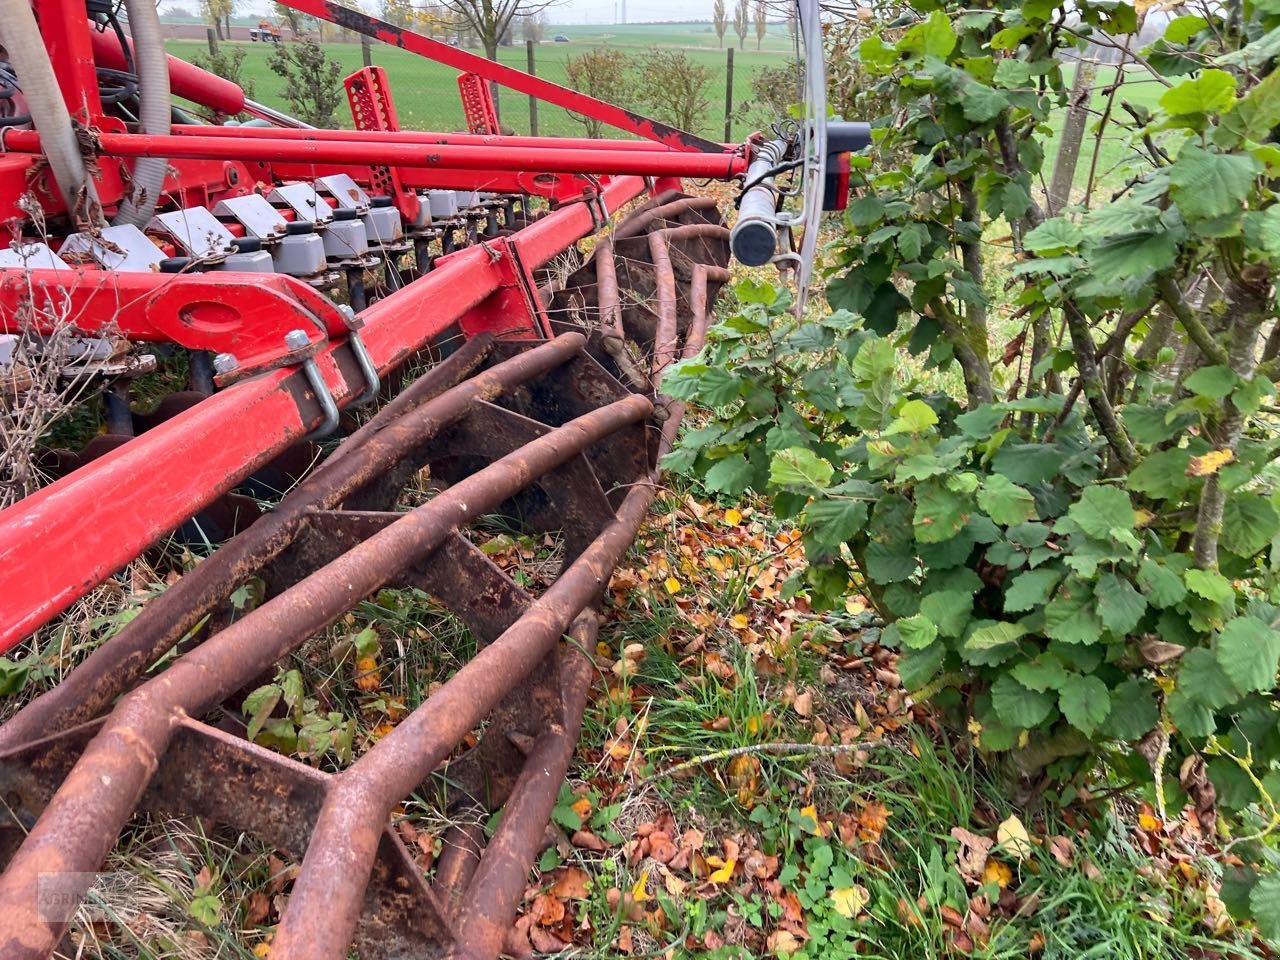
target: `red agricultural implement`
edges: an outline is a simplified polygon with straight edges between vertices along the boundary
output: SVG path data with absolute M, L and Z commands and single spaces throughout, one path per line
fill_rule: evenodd
M 105 430 L 80 450 L 47 450 L 44 466 L 56 479 L 0 512 L 0 652 L 13 647 L 172 532 L 220 545 L 42 695 L 0 725 L 0 958 L 48 957 L 125 824 L 140 809 L 205 818 L 252 834 L 301 864 L 271 954 L 291 958 L 446 956 L 488 960 L 499 953 L 573 751 L 592 679 L 597 613 L 609 577 L 643 521 L 682 411 L 659 390 L 664 368 L 698 352 L 730 258 L 797 266 L 803 291 L 823 190 L 840 206 L 842 167 L 827 158 L 866 137 L 861 127 L 827 139 L 820 61 L 808 71 L 813 119 L 740 144 L 718 144 L 322 0 L 291 0 L 299 11 L 457 68 L 470 133 L 401 131 L 384 71 L 370 66 L 345 79 L 355 130 L 316 130 L 248 99 L 236 85 L 165 55 L 152 0 L 127 0 L 127 34 L 112 4 L 62 0 L 4 0 L 0 26 L 0 210 L 13 239 L 0 253 L 0 383 L 11 393 L 53 340 L 71 329 L 75 349 L 61 359 L 102 405 Z M 345 770 L 327 774 L 251 743 L 234 720 L 244 690 L 366 597 L 399 586 L 430 593 L 468 627 L 479 652 Z M 494 835 L 456 828 L 431 876 L 423 875 L 387 824 L 393 808 L 432 777 L 450 804 L 503 811 Z M 492 562 L 468 534 L 475 520 L 496 514 L 559 539 L 563 566 L 552 584 L 535 596 Z M 639 139 L 605 141 L 500 135 L 491 82 L 599 120 Z M 741 209 L 732 235 L 714 201 L 682 193 L 682 179 L 744 181 Z M 160 365 L 187 378 L 151 414 L 135 413 L 131 385 Z M 801 214 L 785 212 L 781 173 L 800 167 Z M 427 468 L 433 495 L 406 508 L 402 491 Z M 261 583 L 262 601 L 243 611 L 230 600 L 249 580 Z M 801 8 L 807 49 L 818 51 L 816 5 Z M 800 251 L 791 250 L 793 228 L 806 224 Z M 351 409 L 379 403 L 362 422 Z

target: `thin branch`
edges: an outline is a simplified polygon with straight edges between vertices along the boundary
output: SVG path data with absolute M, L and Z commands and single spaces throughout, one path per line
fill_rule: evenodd
M 1215 340 L 1200 318 L 1191 308 L 1172 276 L 1168 274 L 1158 274 L 1156 278 L 1156 286 L 1161 298 L 1171 310 L 1190 338 L 1203 355 L 1217 365 L 1228 365 L 1227 351 Z

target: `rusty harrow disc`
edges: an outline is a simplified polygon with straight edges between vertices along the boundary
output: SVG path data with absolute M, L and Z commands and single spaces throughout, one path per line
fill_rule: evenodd
M 0 726 L 0 863 L 0 957 L 47 957 L 68 931 L 66 911 L 47 909 L 53 900 L 79 901 L 135 810 L 201 816 L 253 835 L 302 864 L 272 944 L 275 958 L 341 958 L 351 945 L 362 958 L 449 957 L 489 960 L 500 952 L 573 752 L 592 680 L 597 611 L 612 571 L 632 542 L 656 491 L 658 459 L 672 441 L 682 410 L 656 390 L 665 365 L 700 348 L 714 297 L 727 277 L 728 235 L 711 201 L 666 193 L 630 214 L 580 269 L 543 287 L 556 337 L 542 342 L 472 339 L 392 399 L 272 509 L 147 605 L 60 684 Z M 478 653 L 363 755 L 338 773 L 326 774 L 201 721 L 366 596 L 403 585 L 429 592 L 469 627 Z M 394 807 L 445 767 L 448 804 L 502 810 L 501 824 L 486 845 L 480 832 L 455 828 L 431 879 L 422 874 L 387 823 Z M 541 595 L 531 595 L 491 561 L 467 536 L 469 523 L 497 511 L 533 532 L 560 531 L 564 557 L 558 577 Z M 223 617 L 232 592 L 255 576 L 266 583 L 266 599 L 238 620 Z M 425 466 L 440 489 L 420 507 L 396 511 L 399 491 Z M 456 748 L 483 723 L 483 735 L 466 753 Z M 185 639 L 181 653 L 161 670 L 151 668 Z

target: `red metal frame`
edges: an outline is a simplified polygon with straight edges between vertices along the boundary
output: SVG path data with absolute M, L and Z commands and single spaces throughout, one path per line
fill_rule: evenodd
M 176 125 L 168 137 L 128 133 L 122 121 L 101 111 L 95 63 L 118 68 L 126 62 L 118 40 L 91 27 L 79 0 L 32 0 L 68 105 L 97 135 L 98 194 L 108 214 L 121 202 L 132 157 L 158 156 L 173 162 L 161 202 L 170 207 L 208 206 L 274 182 L 346 171 L 375 194 L 390 195 L 410 221 L 418 211 L 418 190 L 431 187 L 541 195 L 561 206 L 514 233 L 437 258 L 435 268 L 359 314 L 360 339 L 378 372 L 390 371 L 447 329 L 519 337 L 546 336 L 550 331 L 530 272 L 601 226 L 608 215 L 645 191 L 678 187 L 680 177 L 727 179 L 745 173 L 748 148 L 718 144 L 323 0 L 291 0 L 296 9 L 465 71 L 478 91 L 495 82 L 643 137 L 639 142 L 400 131 L 386 77 L 377 67 L 359 71 L 346 82 L 357 131 Z M 234 354 L 247 377 L 0 513 L 0 653 L 7 649 L 306 434 L 322 417 L 313 385 L 299 368 L 273 369 L 312 356 L 324 385 L 340 407 L 367 390 L 346 322 L 333 303 L 295 279 L 260 274 L 116 274 L 78 266 L 71 270 L 0 270 L 0 329 L 15 329 L 23 307 L 61 298 L 79 329 Z M 26 217 L 17 200 L 33 186 L 51 222 L 65 211 L 40 157 L 40 137 L 35 131 L 8 129 L 0 158 L 0 218 Z M 243 91 L 222 79 L 170 57 L 173 92 L 224 115 L 245 107 Z M 306 348 L 288 350 L 282 335 L 297 328 L 309 333 Z

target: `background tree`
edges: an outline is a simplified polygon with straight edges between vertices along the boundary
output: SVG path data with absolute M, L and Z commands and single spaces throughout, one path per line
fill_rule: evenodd
M 416 17 L 415 11 L 410 0 L 380 0 L 380 18 L 395 26 L 402 28 L 409 28 L 415 25 Z
M 672 124 L 681 129 L 696 133 L 704 127 L 709 103 L 707 92 L 713 73 L 710 68 L 694 63 L 683 50 L 672 48 L 652 48 L 645 54 L 638 82 L 637 99 L 653 117 Z
M 313 25 L 313 19 L 303 14 L 299 11 L 285 4 L 276 2 L 272 6 L 277 20 L 281 20 L 288 24 L 293 37 L 298 38 Z
M 336 127 L 336 109 L 345 98 L 340 65 L 326 55 L 320 44 L 310 38 L 305 37 L 291 42 L 274 45 L 268 60 L 268 67 L 284 80 L 282 95 L 289 104 L 291 114 L 316 127 Z
M 582 54 L 566 58 L 565 67 L 568 84 L 574 90 L 624 106 L 635 102 L 635 65 L 633 59 L 621 51 L 606 46 L 589 50 Z M 588 136 L 592 138 L 600 137 L 603 125 L 599 120 L 567 111 L 572 118 L 583 124 Z
M 522 16 L 521 23 L 522 39 L 536 43 L 540 43 L 544 38 L 547 26 L 547 15 L 545 10 L 539 10 L 533 13 Z
M 757 42 L 757 50 L 762 49 L 762 43 L 767 33 L 768 28 L 767 11 L 765 0 L 756 0 L 754 11 L 754 25 Z
M 518 16 L 530 16 L 542 11 L 551 5 L 551 0 L 444 0 L 445 5 L 478 39 L 489 59 L 496 60 L 499 46 L 511 30 L 514 19 Z
M 725 0 L 715 0 L 713 11 L 713 25 L 719 41 L 719 44 L 722 48 L 724 44 L 724 38 L 728 28 L 729 23 Z
M 219 39 L 230 39 L 229 24 L 229 18 L 234 8 L 234 0 L 202 0 L 202 10 L 204 15 L 214 28 Z
M 734 15 L 733 26 L 738 39 L 739 50 L 745 49 L 745 41 L 750 27 L 750 0 L 738 0 Z

